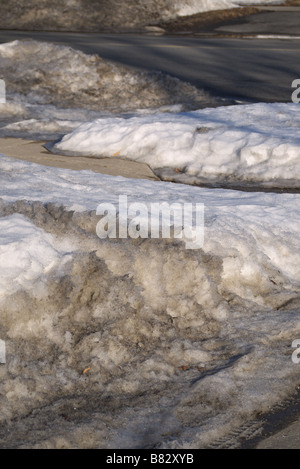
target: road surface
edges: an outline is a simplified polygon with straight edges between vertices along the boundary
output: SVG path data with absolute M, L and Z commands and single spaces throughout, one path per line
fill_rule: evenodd
M 290 102 L 292 92 L 291 85 L 294 80 L 300 78 L 300 62 L 299 58 L 300 40 L 230 38 L 175 35 L 115 34 L 45 32 L 0 31 L 0 43 L 27 38 L 67 45 L 91 54 L 96 53 L 105 59 L 113 61 L 142 70 L 159 70 L 180 78 L 208 91 L 214 95 L 232 97 L 243 101 Z

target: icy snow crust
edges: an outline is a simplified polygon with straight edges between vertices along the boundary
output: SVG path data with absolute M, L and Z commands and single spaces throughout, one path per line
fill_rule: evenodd
M 239 6 L 280 4 L 284 2 L 279 0 L 129 0 L 125 1 L 119 0 L 67 0 L 63 2 L 56 0 L 52 1 L 50 6 L 47 0 L 12 0 L 1 3 L 1 28 L 6 29 L 54 30 L 77 31 L 99 31 L 134 28 L 139 28 L 149 24 L 159 23 L 160 21 L 211 10 L 233 8 Z
M 230 106 L 199 110 L 194 112 L 140 116 L 129 118 L 112 118 L 100 119 L 80 126 L 71 133 L 64 136 L 60 141 L 49 147 L 54 153 L 83 155 L 101 157 L 113 157 L 116 153 L 120 157 L 147 163 L 163 179 L 193 184 L 252 185 L 262 187 L 300 187 L 300 142 L 299 133 L 300 125 L 299 104 L 270 104 L 260 103 L 250 105 Z
M 294 393 L 299 382 L 298 366 L 291 362 L 291 342 L 299 336 L 300 282 L 299 195 L 256 193 L 202 189 L 191 186 L 110 177 L 86 171 L 78 172 L 44 167 L 0 156 L 0 242 L 0 271 L 7 274 L 0 276 L 0 339 L 6 341 L 7 364 L 0 367 L 0 439 L 2 447 L 69 448 L 197 448 L 227 445 L 239 447 L 239 436 L 259 431 L 259 424 L 251 421 L 257 415 Z M 100 202 L 117 202 L 121 193 L 133 201 L 199 202 L 205 204 L 205 240 L 203 249 L 188 251 L 180 240 L 100 240 L 96 235 L 96 208 Z

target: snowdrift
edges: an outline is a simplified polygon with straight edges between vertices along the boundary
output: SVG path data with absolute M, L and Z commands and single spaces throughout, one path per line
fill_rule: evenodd
M 130 115 L 137 113 L 175 111 L 201 108 L 208 106 L 215 106 L 227 100 L 211 97 L 208 93 L 178 79 L 159 72 L 138 72 L 103 60 L 97 55 L 88 55 L 68 47 L 30 40 L 8 42 L 0 45 L 0 76 L 5 79 L 7 96 L 6 104 L 0 104 L 0 136 L 22 136 L 50 140 L 69 132 L 84 122 L 115 113 L 119 115 Z
M 6 342 L 6 364 L 0 365 L 0 423 L 1 445 L 7 448 L 182 448 L 239 447 L 244 434 L 249 438 L 262 430 L 256 415 L 294 395 L 299 382 L 298 366 L 292 362 L 292 343 L 299 335 L 300 280 L 299 195 L 242 193 L 237 191 L 211 190 L 167 183 L 114 178 L 93 173 L 53 169 L 22 162 L 1 156 L 0 253 L 0 338 Z M 119 194 L 125 194 L 134 201 L 200 202 L 205 204 L 205 240 L 203 249 L 188 251 L 180 240 L 122 239 L 100 240 L 96 235 L 96 206 L 102 202 L 117 202 Z
M 82 125 L 55 143 L 47 147 L 55 153 L 83 155 L 98 157 L 113 157 L 116 153 L 120 157 L 147 163 L 157 175 L 166 180 L 192 184 L 201 184 L 264 188 L 299 188 L 300 180 L 300 147 L 299 130 L 300 124 L 298 104 L 269 104 L 260 103 L 256 104 L 220 107 L 187 113 L 161 114 L 128 118 L 99 119 Z

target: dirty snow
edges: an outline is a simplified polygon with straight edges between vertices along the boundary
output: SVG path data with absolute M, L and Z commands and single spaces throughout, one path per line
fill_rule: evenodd
M 291 343 L 299 335 L 300 247 L 299 235 L 300 217 L 300 195 L 255 193 L 202 189 L 190 186 L 106 176 L 86 171 L 81 172 L 43 167 L 0 156 L 0 221 L 5 231 L 1 238 L 1 265 L 7 269 L 7 276 L 0 276 L 0 338 L 6 342 L 6 364 L 0 367 L 1 421 L 0 430 L 2 445 L 6 447 L 66 448 L 195 448 L 210 447 L 229 439 L 233 446 L 239 447 L 238 431 L 259 412 L 264 412 L 283 399 L 293 395 L 299 382 L 298 368 L 291 360 Z M 199 202 L 205 204 L 205 240 L 203 249 L 188 251 L 180 240 L 100 240 L 96 235 L 98 203 L 106 202 L 118 203 L 118 196 L 126 194 L 131 201 Z
M 98 55 L 88 55 L 66 46 L 59 46 L 51 43 L 29 40 L 17 41 L 0 44 L 0 77 L 5 78 L 6 88 L 6 104 L 0 104 L 0 121 L 7 125 L 33 119 L 39 120 L 46 124 L 53 121 L 60 123 L 60 120 L 77 121 L 81 119 L 85 120 L 90 112 L 90 119 L 106 112 L 127 113 L 134 111 L 160 108 L 164 110 L 181 109 L 194 109 L 217 104 L 218 100 L 189 84 L 159 72 L 140 72 L 102 60 Z M 11 131 L 9 125 L 6 130 Z M 11 123 L 10 117 L 14 118 Z

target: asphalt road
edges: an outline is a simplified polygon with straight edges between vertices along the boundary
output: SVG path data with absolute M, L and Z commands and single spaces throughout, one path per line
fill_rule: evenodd
M 251 15 L 232 22 L 219 27 L 214 31 L 221 32 L 239 33 L 246 34 L 248 33 L 253 34 L 267 34 L 300 35 L 300 7 L 284 6 L 272 6 L 268 7 L 265 6 L 258 8 L 262 11 L 258 14 Z
M 0 31 L 0 42 L 7 42 L 12 40 L 28 38 L 68 45 L 88 53 L 97 53 L 103 58 L 142 70 L 159 70 L 180 78 L 210 92 L 214 95 L 232 97 L 243 101 L 290 102 L 292 91 L 291 85 L 294 80 L 300 78 L 300 62 L 299 57 L 300 39 L 283 40 L 279 39 L 254 39 L 192 36 L 180 35 L 114 34 L 43 32 Z

